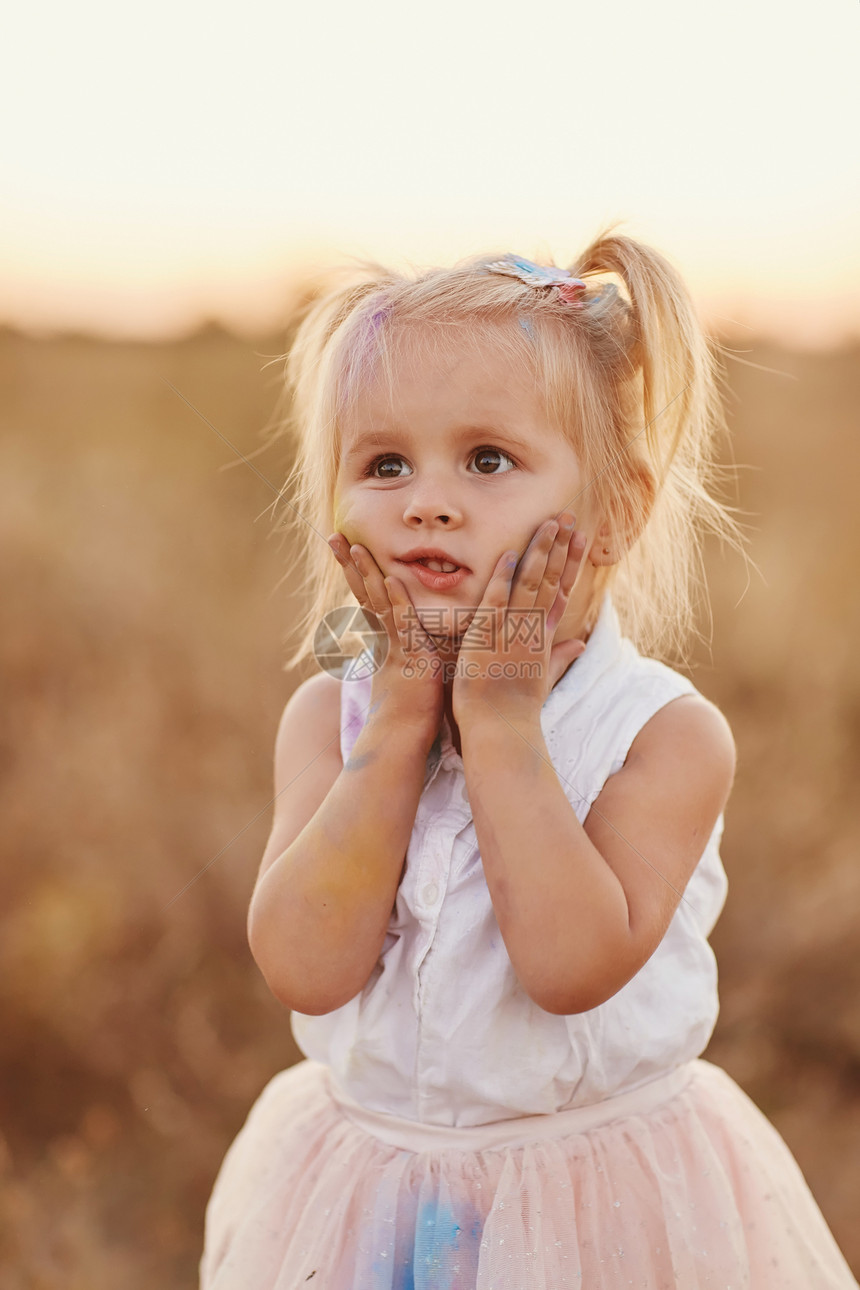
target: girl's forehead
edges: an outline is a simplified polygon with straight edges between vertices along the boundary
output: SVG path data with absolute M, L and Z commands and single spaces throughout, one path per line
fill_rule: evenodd
M 341 422 L 344 445 L 348 446 L 369 430 L 386 430 L 434 436 L 471 427 L 533 435 L 546 426 L 542 402 L 537 398 L 532 381 L 520 379 L 503 364 L 476 363 L 471 353 L 456 357 L 428 361 L 390 373 L 390 380 L 376 381 L 365 387 L 344 411 Z
M 472 327 L 465 325 L 443 327 L 410 327 L 385 336 L 360 365 L 352 364 L 342 405 L 348 421 L 355 414 L 362 415 L 371 405 L 377 412 L 384 406 L 392 407 L 416 397 L 483 398 L 492 402 L 511 397 L 536 399 L 539 394 L 533 357 L 520 337 L 511 334 L 511 328 L 495 326 Z

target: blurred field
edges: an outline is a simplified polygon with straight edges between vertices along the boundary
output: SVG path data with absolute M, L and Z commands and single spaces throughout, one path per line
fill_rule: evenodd
M 205 1202 L 223 1152 L 267 1078 L 295 1058 L 285 1011 L 268 996 L 244 942 L 244 910 L 268 830 L 273 739 L 280 712 L 297 678 L 281 670 L 282 644 L 297 606 L 290 582 L 275 589 L 291 558 L 265 512 L 274 494 L 201 419 L 205 417 L 245 453 L 257 451 L 277 396 L 277 369 L 261 370 L 282 339 L 249 344 L 212 329 L 181 342 L 154 346 L 0 334 L 0 526 L 3 542 L 0 655 L 3 682 L 0 1021 L 4 1050 L 0 1090 L 0 1281 L 7 1290 L 194 1290 Z M 738 557 L 710 551 L 714 628 L 711 649 L 697 649 L 693 679 L 724 709 L 736 732 L 741 762 L 722 849 L 732 891 L 713 940 L 720 962 L 724 1011 L 707 1055 L 732 1073 L 786 1136 L 855 1272 L 860 1272 L 860 955 L 860 874 L 855 782 L 860 766 L 860 675 L 854 659 L 860 616 L 854 584 L 860 525 L 854 482 L 860 471 L 860 349 L 813 356 L 748 343 L 741 357 L 772 371 L 729 363 L 730 409 L 741 506 L 753 527 L 751 552 L 761 571 L 749 584 Z M 256 455 L 254 466 L 277 485 L 288 464 L 282 444 Z

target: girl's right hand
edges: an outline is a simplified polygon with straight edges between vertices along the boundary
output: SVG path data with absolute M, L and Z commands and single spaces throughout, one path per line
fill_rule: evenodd
M 443 714 L 444 676 L 442 661 L 432 640 L 422 626 L 416 610 L 403 583 L 395 577 L 385 578 L 369 551 L 359 544 L 350 545 L 344 535 L 337 532 L 327 541 L 342 568 L 348 584 L 363 611 L 380 622 L 387 636 L 388 647 L 385 659 L 373 675 L 371 694 L 375 711 L 380 704 L 387 720 L 415 726 L 429 749 L 438 732 Z

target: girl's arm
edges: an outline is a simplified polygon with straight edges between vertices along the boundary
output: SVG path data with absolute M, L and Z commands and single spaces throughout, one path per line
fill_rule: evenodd
M 344 767 L 339 750 L 340 698 L 341 682 L 322 673 L 303 683 L 287 704 L 278 731 L 275 754 L 275 816 L 248 913 L 248 937 L 253 956 L 274 995 L 289 1008 L 318 1016 L 342 1005 L 362 989 L 379 956 L 396 895 L 426 768 L 427 744 L 415 728 L 387 720 L 384 699 L 372 709 Z
M 719 710 L 698 695 L 681 696 L 667 704 L 638 732 L 622 769 L 608 780 L 581 826 L 552 764 L 541 732 L 540 711 L 552 685 L 584 645 L 557 630 L 586 555 L 586 536 L 575 532 L 573 517 L 566 513 L 539 528 L 514 574 L 512 560 L 502 557 L 488 586 L 482 608 L 497 619 L 498 632 L 490 643 L 470 629 L 464 641 L 454 685 L 454 713 L 459 727 L 466 781 L 487 883 L 507 950 L 523 988 L 545 1010 L 562 1015 L 590 1010 L 612 996 L 638 971 L 658 946 L 727 799 L 734 774 L 735 750 L 729 727 Z M 526 647 L 521 636 L 505 632 L 512 612 L 541 629 L 536 643 Z
M 466 779 L 487 883 L 507 950 L 523 988 L 544 1010 L 563 1015 L 588 1011 L 611 997 L 637 972 L 658 946 L 730 792 L 735 763 L 734 741 L 722 713 L 700 696 L 683 696 L 664 706 L 635 738 L 623 768 L 608 780 L 581 826 L 551 763 L 538 721 L 514 725 L 487 705 L 482 717 L 476 708 L 460 728 Z
M 370 709 L 345 767 L 339 749 L 341 684 L 350 684 L 322 674 L 302 684 L 287 705 L 278 731 L 275 761 L 275 816 L 247 917 L 251 951 L 272 992 L 287 1007 L 316 1016 L 343 1006 L 363 988 L 379 957 L 395 901 L 426 770 L 427 756 L 440 724 L 443 696 L 440 664 L 430 639 L 416 629 L 415 612 L 402 585 L 395 578 L 386 583 L 369 552 L 337 535 L 330 544 L 360 605 L 377 618 L 387 634 L 387 654 L 373 677 Z

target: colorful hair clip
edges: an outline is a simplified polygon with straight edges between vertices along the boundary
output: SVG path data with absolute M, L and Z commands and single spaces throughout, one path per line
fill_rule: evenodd
M 580 309 L 583 305 L 582 295 L 587 289 L 587 283 L 572 276 L 570 271 L 552 266 L 542 266 L 520 256 L 510 254 L 499 260 L 484 265 L 485 271 L 515 277 L 527 285 L 535 287 L 557 287 L 562 302 Z

